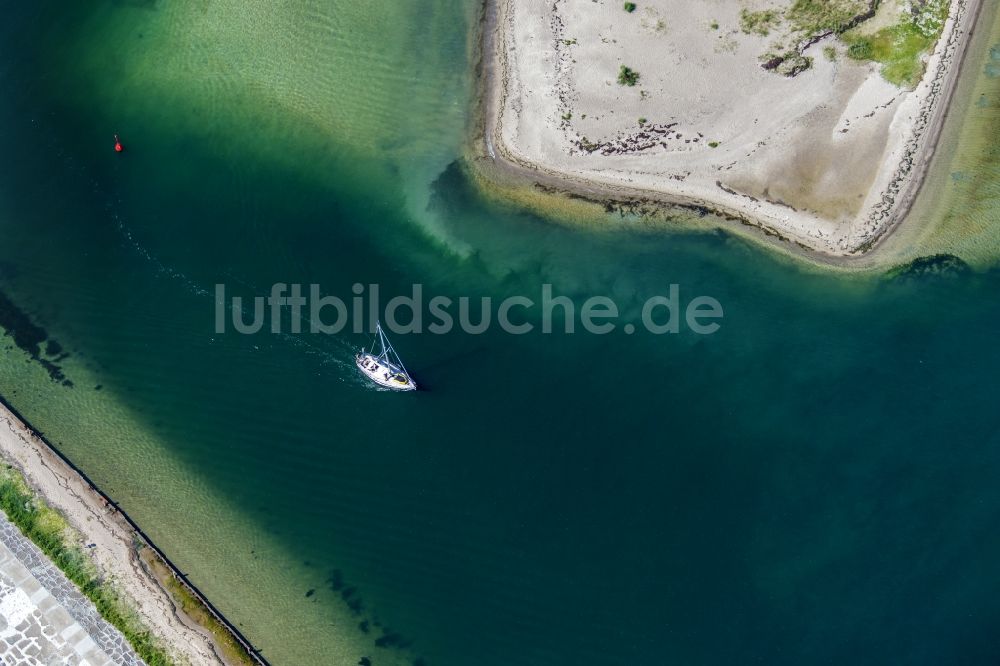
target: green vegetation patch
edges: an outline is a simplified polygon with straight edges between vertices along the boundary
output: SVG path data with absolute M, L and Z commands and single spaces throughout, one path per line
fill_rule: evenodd
M 773 10 L 750 11 L 745 8 L 741 10 L 740 19 L 740 26 L 743 33 L 748 34 L 754 34 L 762 36 L 766 36 L 780 23 L 781 18 L 777 11 Z
M 816 35 L 831 31 L 839 33 L 848 28 L 851 21 L 856 17 L 869 11 L 869 5 L 867 0 L 796 0 L 786 13 L 785 17 L 790 23 L 794 31 L 810 35 Z
M 632 86 L 636 85 L 640 77 L 639 73 L 624 65 L 623 64 L 620 68 L 617 80 L 619 84 L 623 85 Z
M 625 2 L 624 5 L 624 10 L 629 13 L 631 13 L 635 11 L 637 7 L 636 3 L 630 2 Z
M 0 506 L 9 518 L 80 590 L 95 606 L 104 619 L 121 631 L 140 657 L 151 666 L 166 666 L 174 664 L 166 652 L 143 624 L 134 611 L 126 605 L 109 583 L 101 580 L 92 562 L 77 545 L 72 545 L 67 535 L 70 527 L 63 516 L 36 497 L 19 474 L 8 464 L 0 468 Z
M 769 51 L 760 57 L 763 68 L 788 76 L 794 76 L 810 68 L 814 61 L 801 52 L 802 47 L 815 42 L 816 38 L 830 33 L 841 34 L 874 15 L 874 10 L 869 0 L 795 0 L 783 13 L 770 10 L 752 12 L 745 9 L 741 11 L 741 28 L 744 33 L 765 36 L 779 25 L 784 24 L 784 36 L 781 42 L 772 44 Z M 832 60 L 836 54 L 825 50 L 826 57 Z
M 882 75 L 888 82 L 913 89 L 923 76 L 925 65 L 921 57 L 933 48 L 940 36 L 948 13 L 948 3 L 944 0 L 928 0 L 918 12 L 906 14 L 897 25 L 885 28 L 870 36 L 861 35 L 851 31 L 841 37 L 848 46 L 847 55 L 854 60 L 880 62 Z

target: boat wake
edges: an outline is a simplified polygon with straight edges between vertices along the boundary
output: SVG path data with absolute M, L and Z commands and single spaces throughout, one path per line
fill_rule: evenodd
M 324 344 L 316 344 L 299 335 L 279 331 L 273 335 L 281 341 L 299 349 L 305 353 L 317 357 L 321 365 L 336 367 L 338 379 L 360 385 L 371 386 L 358 376 L 351 359 L 356 349 L 352 344 L 341 338 L 330 336 L 323 336 Z M 111 214 L 117 228 L 123 239 L 125 244 L 152 266 L 156 274 L 179 284 L 189 293 L 199 298 L 214 302 L 214 284 L 211 290 L 203 286 L 178 269 L 168 266 L 139 241 L 131 229 L 117 212 L 112 209 Z M 227 271 L 225 275 L 227 280 L 241 285 L 258 293 L 262 293 L 256 286 L 246 280 Z M 313 320 L 303 314 L 299 316 L 303 330 L 309 330 Z M 240 314 L 244 320 L 253 316 L 246 307 L 240 307 Z M 228 314 L 232 312 L 235 305 L 230 301 L 224 304 Z

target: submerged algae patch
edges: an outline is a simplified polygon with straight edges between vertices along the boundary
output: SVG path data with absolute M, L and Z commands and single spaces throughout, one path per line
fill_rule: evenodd
M 21 309 L 0 290 L 0 330 L 13 339 L 15 345 L 44 367 L 53 381 L 59 382 L 68 387 L 72 387 L 73 383 L 67 378 L 58 363 L 68 356 L 59 343 L 50 338 L 46 330 L 34 323 L 28 314 Z M 41 348 L 44 342 L 46 349 Z
M 897 267 L 887 272 L 886 277 L 893 280 L 916 280 L 940 277 L 952 277 L 971 274 L 971 267 L 957 256 L 949 254 L 938 254 L 930 256 L 919 257 L 908 263 Z
M 985 67 L 985 73 L 990 78 L 996 78 L 1000 77 L 1000 43 L 991 48 L 990 53 L 990 60 Z
M 373 646 L 377 648 L 390 649 L 402 652 L 408 652 L 415 641 L 384 625 L 376 616 L 365 613 L 365 605 L 359 595 L 355 586 L 350 585 L 346 582 L 342 570 L 334 569 L 326 580 L 326 588 L 338 595 L 354 616 L 361 618 L 358 625 L 359 630 L 364 634 L 370 634 L 373 628 L 377 628 L 379 634 L 374 640 Z M 306 597 L 313 597 L 317 592 L 317 588 L 312 588 L 306 593 Z M 421 657 L 416 657 L 412 663 L 426 664 L 425 660 Z

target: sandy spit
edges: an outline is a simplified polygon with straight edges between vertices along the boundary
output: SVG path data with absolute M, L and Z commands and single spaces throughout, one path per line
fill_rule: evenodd
M 702 4 L 671 0 L 647 0 L 639 31 L 622 35 L 620 6 L 592 3 L 486 0 L 482 32 L 482 138 L 473 149 L 482 172 L 600 201 L 636 200 L 658 204 L 666 211 L 678 206 L 710 215 L 705 222 L 754 235 L 826 264 L 850 265 L 863 258 L 868 264 L 875 248 L 905 219 L 928 171 L 981 6 L 981 0 L 953 0 L 943 34 L 927 61 L 925 76 L 914 91 L 900 90 L 882 80 L 876 65 L 851 62 L 844 53 L 833 63 L 818 55 L 813 68 L 791 79 L 760 70 L 755 55 L 766 46 L 766 39 L 729 30 L 723 3 L 705 4 L 721 26 L 723 49 L 706 41 Z M 611 74 L 623 63 L 633 63 L 642 74 L 638 90 L 616 85 Z M 836 42 L 830 37 L 810 47 L 816 52 Z M 580 150 L 599 142 L 601 150 Z

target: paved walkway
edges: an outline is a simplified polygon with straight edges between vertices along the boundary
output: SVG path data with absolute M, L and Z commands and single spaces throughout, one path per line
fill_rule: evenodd
M 0 512 L 0 664 L 48 666 L 52 665 L 107 666 L 113 665 L 137 666 L 142 664 L 121 633 L 101 618 L 94 607 L 50 560 Z

